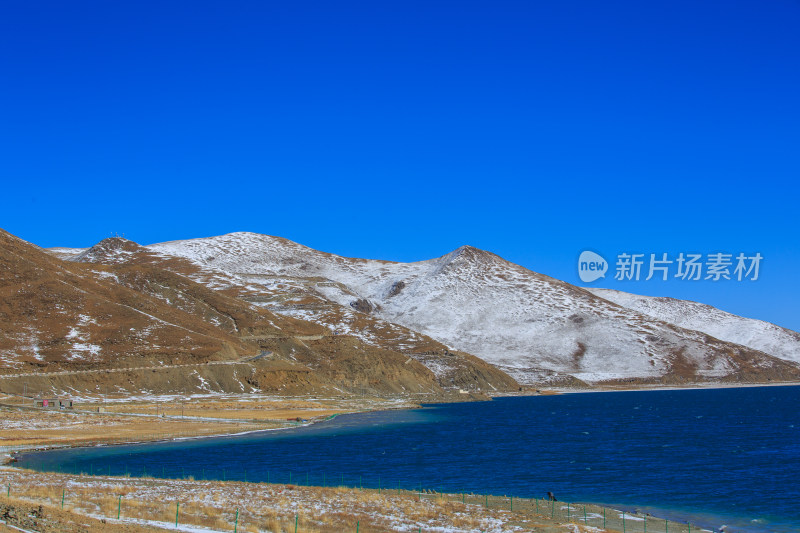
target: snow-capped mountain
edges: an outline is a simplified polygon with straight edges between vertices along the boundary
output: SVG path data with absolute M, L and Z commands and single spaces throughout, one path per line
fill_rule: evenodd
M 634 380 L 668 382 L 739 380 L 797 379 L 798 366 L 758 350 L 716 338 L 689 323 L 673 324 L 560 281 L 531 271 L 485 251 L 465 246 L 439 258 L 413 263 L 403 263 L 347 258 L 321 252 L 281 238 L 249 233 L 236 233 L 217 237 L 164 243 L 148 246 L 151 251 L 166 257 L 181 257 L 205 269 L 222 272 L 246 285 L 255 294 L 262 293 L 261 305 L 279 313 L 324 323 L 327 318 L 315 308 L 314 301 L 334 302 L 347 311 L 361 313 L 423 333 L 456 349 L 472 353 L 504 370 L 522 383 L 537 383 L 555 376 L 571 376 L 589 382 Z
M 741 317 L 702 303 L 665 297 L 653 297 L 637 295 L 609 289 L 592 288 L 587 290 L 600 297 L 653 318 L 685 328 L 693 329 L 707 334 L 718 339 L 746 346 L 783 359 L 800 363 L 800 333 L 764 321 Z

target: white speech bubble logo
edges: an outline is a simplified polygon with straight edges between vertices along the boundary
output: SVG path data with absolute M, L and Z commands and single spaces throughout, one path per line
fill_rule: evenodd
M 578 271 L 581 281 L 587 283 L 592 282 L 600 278 L 604 278 L 608 268 L 608 262 L 600 255 L 591 251 L 584 251 L 579 255 L 578 266 Z

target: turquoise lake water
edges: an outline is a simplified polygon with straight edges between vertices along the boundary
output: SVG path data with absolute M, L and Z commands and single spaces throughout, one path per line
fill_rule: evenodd
M 714 528 L 726 523 L 734 532 L 800 532 L 800 386 L 696 390 L 586 393 L 551 396 L 500 398 L 490 402 L 437 404 L 422 409 L 343 415 L 324 423 L 292 430 L 264 432 L 238 436 L 135 445 L 94 447 L 25 454 L 19 465 L 40 469 L 102 473 L 258 481 L 303 484 L 417 488 L 540 497 L 550 490 L 562 501 L 599 503 L 627 510 L 639 509 L 659 516 Z

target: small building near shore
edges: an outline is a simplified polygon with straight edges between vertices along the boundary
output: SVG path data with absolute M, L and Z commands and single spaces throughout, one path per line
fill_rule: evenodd
M 35 399 L 35 406 L 46 409 L 73 409 L 73 400 L 70 399 L 46 398 Z

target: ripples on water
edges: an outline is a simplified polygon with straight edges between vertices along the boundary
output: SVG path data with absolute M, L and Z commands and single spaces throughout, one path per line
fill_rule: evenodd
M 39 468 L 139 474 L 242 480 L 304 483 L 353 485 L 402 487 L 542 497 L 549 490 L 565 501 L 588 501 L 644 511 L 711 527 L 727 523 L 739 531 L 800 531 L 800 386 L 698 390 L 596 393 L 498 399 L 488 402 L 435 405 L 424 409 L 340 416 L 329 422 L 295 430 L 191 441 L 56 451 L 27 455 L 20 463 Z

